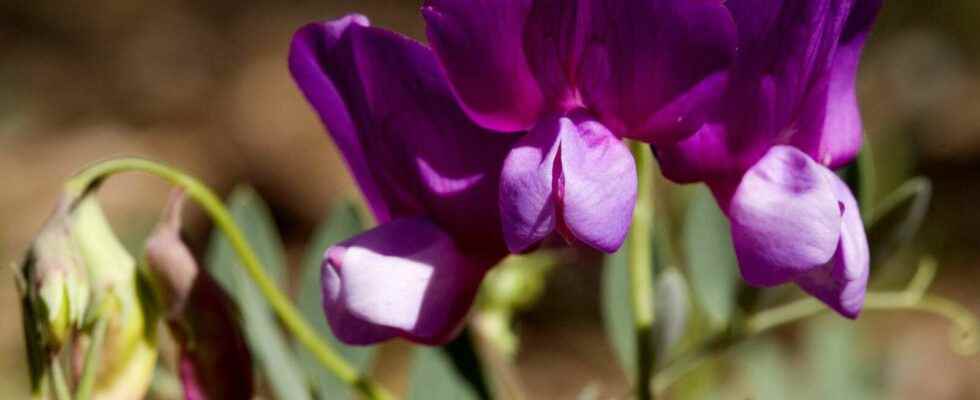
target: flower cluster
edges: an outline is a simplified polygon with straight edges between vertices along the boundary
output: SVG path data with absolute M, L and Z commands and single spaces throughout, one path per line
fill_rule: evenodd
M 77 379 L 76 394 L 79 398 L 118 399 L 144 398 L 150 387 L 160 351 L 158 347 L 157 322 L 165 321 L 179 348 L 177 368 L 186 399 L 251 398 L 253 391 L 251 356 L 238 322 L 236 306 L 219 285 L 203 272 L 180 236 L 183 197 L 179 193 L 173 197 L 154 233 L 147 239 L 144 269 L 138 266 L 138 261 L 125 248 L 113 231 L 97 199 L 69 190 L 62 196 L 55 211 L 35 239 L 18 275 L 18 287 L 22 295 L 22 310 L 33 397 L 48 398 L 48 380 L 61 379 L 55 369 L 64 357 L 70 361 Z M 91 385 L 84 389 L 85 376 L 89 376 Z
M 368 344 L 398 336 L 426 344 L 444 343 L 458 330 L 485 272 L 508 254 L 531 251 L 556 233 L 571 243 L 613 253 L 621 246 L 630 227 L 637 191 L 637 167 L 624 138 L 650 144 L 666 178 L 682 183 L 706 182 L 731 221 L 733 240 L 743 275 L 750 284 L 767 287 L 792 281 L 842 314 L 854 318 L 861 309 L 868 272 L 868 248 L 858 207 L 849 189 L 830 169 L 850 163 L 860 148 L 862 129 L 854 87 L 861 50 L 882 0 L 621 0 L 504 0 L 490 1 L 428 0 L 422 8 L 431 49 L 402 35 L 372 27 L 360 14 L 306 26 L 295 34 L 288 62 L 294 77 L 346 159 L 380 226 L 327 250 L 323 266 L 324 309 L 337 336 L 347 343 Z

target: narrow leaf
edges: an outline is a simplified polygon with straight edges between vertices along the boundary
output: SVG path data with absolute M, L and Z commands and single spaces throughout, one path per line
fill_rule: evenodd
M 438 348 L 423 347 L 419 346 L 414 351 L 414 359 L 410 379 L 410 390 L 407 400 L 476 400 L 481 399 L 467 382 L 465 377 L 461 376 L 453 366 L 452 360 L 442 351 Z
M 621 364 L 628 374 L 635 370 L 634 354 L 635 350 L 635 334 L 632 327 L 631 312 L 632 308 L 629 297 L 629 287 L 628 256 L 626 246 L 619 251 L 605 257 L 602 279 L 602 302 L 604 323 L 606 334 L 612 345 Z
M 735 293 L 739 282 L 738 263 L 734 253 L 728 221 L 717 205 L 708 189 L 702 186 L 693 192 L 685 220 L 683 235 L 684 250 L 686 254 L 688 270 L 695 299 L 705 311 L 709 326 L 713 330 L 720 330 L 727 326 L 732 314 L 736 297 Z

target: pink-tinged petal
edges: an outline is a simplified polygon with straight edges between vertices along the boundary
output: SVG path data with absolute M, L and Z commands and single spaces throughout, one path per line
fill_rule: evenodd
M 621 136 L 635 137 L 654 143 L 675 141 L 691 134 L 697 129 L 705 107 L 717 98 L 717 92 L 698 86 L 706 79 L 720 79 L 714 74 L 722 74 L 734 56 L 736 32 L 732 18 L 720 0 L 607 1 L 583 0 L 580 12 L 586 38 L 577 75 L 577 83 L 586 106 L 597 113 L 602 123 Z
M 841 235 L 836 252 L 829 263 L 802 276 L 796 280 L 797 284 L 808 293 L 822 301 L 842 315 L 848 318 L 856 318 L 862 309 L 868 280 L 870 259 L 867 238 L 856 200 L 847 185 L 829 170 L 824 170 L 828 180 L 833 182 L 834 191 L 843 208 Z
M 520 253 L 529 250 L 554 231 L 558 220 L 556 215 L 555 180 L 556 159 L 563 130 L 577 133 L 574 123 L 567 119 L 552 118 L 543 121 L 520 140 L 510 152 L 504 163 L 501 177 L 499 199 L 504 238 L 510 251 Z
M 629 230 L 636 201 L 637 181 L 636 164 L 628 147 L 600 123 L 589 119 L 561 131 L 560 160 L 561 173 L 557 191 L 563 224 L 576 239 L 594 248 L 607 253 L 615 252 L 622 244 Z
M 462 0 L 426 0 L 422 12 L 427 24 L 427 35 L 451 82 L 455 93 L 469 116 L 480 125 L 490 129 L 507 132 L 526 130 L 533 126 L 542 110 L 544 98 L 529 66 L 524 47 L 525 26 L 532 7 L 533 0 L 466 1 Z
M 329 323 L 338 339 L 348 344 L 361 345 L 374 343 L 398 336 L 420 343 L 433 345 L 442 344 L 452 339 L 458 331 L 473 301 L 480 283 L 488 268 L 500 259 L 475 259 L 463 253 L 450 235 L 425 218 L 396 219 L 326 250 L 322 273 L 323 303 Z
M 729 202 L 728 212 L 731 222 L 733 242 L 743 277 L 748 283 L 758 286 L 771 286 L 787 282 L 827 263 L 835 253 L 840 236 L 841 210 L 832 182 L 825 177 L 825 169 L 799 150 L 786 146 L 776 146 L 745 174 Z
M 401 35 L 351 22 L 358 19 L 350 17 L 338 21 L 311 24 L 296 33 L 290 56 L 290 67 L 299 86 L 318 112 L 343 153 L 381 223 L 397 218 L 426 215 L 452 234 L 469 251 L 500 255 L 506 251 L 500 232 L 500 219 L 497 204 L 500 170 L 510 146 L 517 138 L 512 135 L 500 135 L 479 127 L 470 120 L 459 106 L 433 53 L 422 45 Z

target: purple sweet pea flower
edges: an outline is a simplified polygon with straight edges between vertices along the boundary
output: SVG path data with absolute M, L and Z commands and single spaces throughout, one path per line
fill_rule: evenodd
M 556 230 L 572 242 L 580 242 L 602 251 L 613 252 L 621 246 L 627 234 L 635 204 L 637 178 L 634 160 L 621 138 L 630 138 L 656 144 L 674 142 L 694 133 L 701 124 L 705 105 L 714 101 L 727 79 L 724 70 L 734 55 L 735 31 L 733 21 L 722 0 L 632 0 L 614 1 L 506 0 L 496 1 L 428 0 L 423 7 L 429 39 L 466 114 L 485 128 L 503 132 L 528 131 L 508 154 L 501 176 L 500 205 L 506 243 L 512 252 L 528 251 Z
M 294 37 L 289 58 L 290 69 L 298 85 L 321 118 L 346 161 L 381 226 L 327 249 L 323 265 L 323 307 L 336 337 L 349 344 L 369 344 L 399 336 L 422 344 L 441 344 L 452 338 L 466 315 L 485 272 L 508 253 L 502 237 L 497 202 L 501 167 L 514 138 L 489 132 L 472 123 L 457 103 L 431 50 L 399 34 L 369 27 L 366 17 L 353 15 L 334 21 L 311 24 L 299 30 Z
M 726 87 L 698 132 L 681 142 L 654 146 L 665 176 L 677 182 L 706 182 L 731 220 L 733 240 L 743 276 L 750 284 L 767 287 L 792 281 L 845 316 L 855 318 L 863 303 L 869 263 L 867 240 L 855 199 L 845 184 L 830 170 L 852 161 L 861 147 L 862 128 L 856 97 L 855 83 L 861 50 L 883 0 L 830 0 L 800 1 L 766 0 L 729 0 L 724 4 L 730 9 L 738 30 L 738 53 L 729 72 Z

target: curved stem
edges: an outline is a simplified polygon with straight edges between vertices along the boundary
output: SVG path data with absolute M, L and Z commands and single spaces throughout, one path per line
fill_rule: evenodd
M 636 163 L 638 183 L 635 209 L 627 244 L 632 315 L 636 347 L 636 374 L 637 398 L 641 400 L 652 399 L 654 395 L 650 385 L 650 380 L 657 357 L 653 337 L 653 325 L 655 320 L 654 301 L 654 273 L 652 263 L 652 242 L 651 238 L 653 219 L 653 163 L 651 151 L 644 143 L 632 142 L 631 147 Z
M 99 163 L 84 170 L 68 182 L 66 188 L 70 194 L 80 198 L 87 192 L 95 189 L 101 181 L 116 173 L 131 171 L 138 171 L 157 176 L 184 190 L 188 196 L 200 205 L 226 237 L 241 260 L 241 264 L 260 290 L 287 329 L 313 354 L 322 366 L 369 399 L 391 399 L 391 395 L 372 380 L 362 375 L 335 352 L 302 317 L 287 297 L 267 274 L 259 259 L 219 197 L 206 186 L 196 179 L 178 170 L 148 160 L 136 158 L 120 158 Z
M 709 360 L 722 356 L 738 345 L 776 328 L 817 315 L 830 310 L 816 299 L 806 298 L 764 311 L 746 319 L 740 328 L 733 329 L 709 341 L 698 350 L 673 360 L 653 377 L 652 384 L 656 392 L 662 393 L 681 377 Z M 954 351 L 962 355 L 975 354 L 980 348 L 980 325 L 971 312 L 956 302 L 939 296 L 925 295 L 911 288 L 897 292 L 867 293 L 865 300 L 864 310 L 905 311 L 915 311 L 932 313 L 949 319 L 955 326 L 952 343 Z

